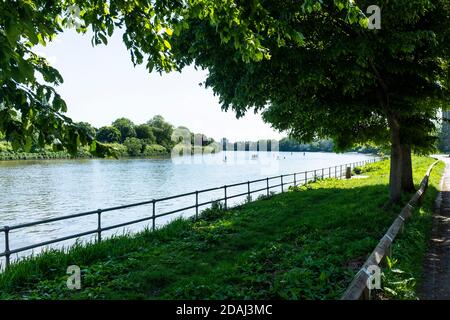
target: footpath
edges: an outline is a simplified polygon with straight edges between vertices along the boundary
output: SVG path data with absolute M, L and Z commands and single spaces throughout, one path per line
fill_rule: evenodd
M 446 163 L 445 171 L 440 183 L 440 191 L 436 200 L 436 206 L 433 218 L 433 224 L 428 251 L 424 261 L 423 278 L 422 285 L 419 291 L 419 298 L 425 300 L 450 300 L 450 157 L 441 156 L 440 159 Z

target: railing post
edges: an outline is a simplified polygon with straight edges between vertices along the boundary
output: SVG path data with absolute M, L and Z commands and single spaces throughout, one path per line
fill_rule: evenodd
M 314 181 L 316 181 L 316 170 L 314 170 Z
M 294 187 L 296 187 L 296 173 L 294 173 Z
M 99 209 L 97 211 L 98 224 L 97 229 L 97 242 L 101 242 L 102 238 L 101 237 L 101 230 L 102 232 L 101 223 L 101 215 L 102 211 L 103 210 Z
M 156 202 L 154 198 L 152 201 L 152 230 L 155 231 L 156 225 L 155 221 L 156 219 Z
M 227 209 L 227 187 L 225 184 L 224 189 L 224 205 L 226 211 Z
M 322 168 L 322 175 L 321 179 L 325 178 L 324 177 L 324 168 Z
M 9 237 L 9 226 L 5 226 L 4 228 L 5 240 L 5 269 L 9 267 L 10 263 L 10 254 Z
M 309 172 L 305 171 L 305 183 L 306 185 L 308 181 L 307 177 L 307 173 Z
M 331 178 L 331 167 L 329 167 L 329 171 L 328 178 Z
M 271 195 L 270 194 L 269 191 L 269 179 L 267 176 L 266 180 L 267 190 L 267 196 Z
M 346 179 L 351 179 L 351 167 L 346 167 L 346 171 L 345 176 Z
M 248 192 L 248 201 L 250 198 L 250 183 L 248 180 L 247 184 L 248 188 L 247 192 L 248 190 L 247 194 Z
M 195 206 L 196 208 L 196 212 L 195 217 L 197 221 L 198 217 L 198 191 L 196 191 L 196 202 Z
M 283 175 L 279 176 L 281 177 L 281 192 L 283 193 L 284 192 L 283 185 Z

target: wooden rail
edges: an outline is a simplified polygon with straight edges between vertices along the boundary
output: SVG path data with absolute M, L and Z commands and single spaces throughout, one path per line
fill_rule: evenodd
M 367 285 L 368 281 L 371 276 L 369 269 L 372 266 L 379 266 L 391 253 L 391 246 L 397 235 L 403 228 L 406 221 L 411 215 L 414 209 L 422 205 L 423 198 L 428 187 L 429 177 L 433 168 L 439 161 L 435 161 L 429 168 L 421 183 L 419 188 L 402 210 L 375 248 L 362 267 L 355 276 L 350 284 L 341 298 L 341 300 L 353 300 L 370 299 L 370 290 Z

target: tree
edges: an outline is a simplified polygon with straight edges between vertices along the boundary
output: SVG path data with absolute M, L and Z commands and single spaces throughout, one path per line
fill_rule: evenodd
M 232 109 L 241 117 L 249 108 L 263 113 L 264 119 L 280 130 L 287 130 L 293 136 L 303 141 L 332 137 L 338 150 L 362 142 L 370 142 L 391 145 L 390 197 L 392 201 L 399 200 L 401 191 L 412 186 L 410 151 L 427 152 L 436 139 L 434 124 L 437 109 L 448 102 L 450 27 L 448 0 L 379 0 L 382 11 L 382 30 L 368 30 L 365 12 L 370 2 L 361 0 L 306 1 L 256 0 L 249 1 L 183 0 L 131 1 L 114 0 L 102 2 L 92 0 L 0 1 L 0 64 L 0 132 L 5 133 L 15 149 L 23 146 L 29 148 L 33 134 L 37 132 L 41 146 L 48 143 L 75 153 L 79 144 L 90 144 L 92 152 L 105 154 L 107 150 L 84 134 L 65 115 L 66 105 L 53 87 L 62 82 L 62 76 L 42 58 L 32 52 L 33 45 L 49 41 L 75 17 L 67 8 L 77 4 L 80 10 L 78 32 L 83 33 L 90 27 L 94 31 L 93 44 L 106 44 L 115 27 L 124 29 L 123 40 L 135 65 L 145 63 L 148 70 L 166 71 L 179 70 L 191 62 L 210 71 L 205 84 L 219 96 L 224 110 Z M 34 73 L 40 73 L 46 83 L 40 83 Z
M 129 137 L 125 139 L 124 144 L 127 148 L 127 151 L 130 156 L 137 156 L 141 155 L 142 152 L 145 145 L 143 143 L 140 139 L 133 137 Z
M 104 126 L 99 129 L 96 135 L 96 139 L 101 142 L 104 143 L 112 143 L 119 142 L 121 137 L 121 135 L 120 131 L 116 128 L 112 126 Z
M 263 114 L 263 118 L 277 129 L 288 131 L 291 136 L 305 142 L 331 137 L 340 151 L 360 143 L 390 144 L 391 149 L 390 196 L 392 202 L 399 201 L 402 191 L 414 191 L 411 163 L 411 150 L 421 153 L 430 152 L 436 139 L 435 123 L 439 109 L 449 101 L 450 29 L 450 4 L 448 0 L 415 0 L 377 1 L 382 10 L 382 30 L 369 30 L 365 12 L 371 1 L 305 1 L 301 4 L 295 1 L 268 0 L 255 2 L 265 13 L 261 17 L 252 13 L 254 2 L 237 5 L 241 10 L 248 13 L 248 24 L 270 24 L 260 33 L 262 46 L 268 49 L 270 59 L 244 61 L 233 45 L 224 44 L 213 27 L 205 21 L 194 17 L 184 21 L 191 26 L 172 39 L 173 49 L 181 64 L 192 64 L 210 71 L 204 84 L 219 95 L 223 110 L 233 110 L 239 118 L 250 109 Z M 278 26 L 281 33 L 273 30 L 272 25 Z
M 112 126 L 116 128 L 120 131 L 121 137 L 119 141 L 123 143 L 128 137 L 136 137 L 135 125 L 132 121 L 126 118 L 119 118 L 112 123 Z
M 147 123 L 152 129 L 154 135 L 156 139 L 157 144 L 164 146 L 166 149 L 170 150 L 173 145 L 172 136 L 173 131 L 173 127 L 170 123 L 166 122 L 162 116 L 157 115 L 147 122 Z
M 93 140 L 96 136 L 96 130 L 90 123 L 86 122 L 79 122 L 75 124 L 84 134 L 92 138 Z
M 16 151 L 18 148 L 31 149 L 33 136 L 38 136 L 38 143 L 42 146 L 49 144 L 58 149 L 65 148 L 74 155 L 80 145 L 89 145 L 92 153 L 100 156 L 111 155 L 111 149 L 94 140 L 76 125 L 64 114 L 67 110 L 66 103 L 54 88 L 64 81 L 59 72 L 50 65 L 47 60 L 34 52 L 33 48 L 38 44 L 45 45 L 66 28 L 74 27 L 78 33 L 85 33 L 89 29 L 93 30 L 92 45 L 107 44 L 116 27 L 123 31 L 123 41 L 130 53 L 133 64 L 145 64 L 149 71 L 167 72 L 179 69 L 171 51 L 171 35 L 190 27 L 186 21 L 193 16 L 210 22 L 225 41 L 236 44 L 243 57 L 250 58 L 261 54 L 260 40 L 257 32 L 252 31 L 246 23 L 241 23 L 242 12 L 232 3 L 219 3 L 214 0 L 187 0 L 128 1 L 118 0 L 105 1 L 83 0 L 19 0 L 17 1 L 0 1 L 0 133 L 5 135 Z
M 138 139 L 145 140 L 147 144 L 154 144 L 156 141 L 156 139 L 153 133 L 152 127 L 146 124 L 142 124 L 135 127 L 136 136 Z

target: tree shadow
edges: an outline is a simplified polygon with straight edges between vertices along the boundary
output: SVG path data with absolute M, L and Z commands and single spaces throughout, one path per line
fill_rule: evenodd
M 423 273 L 423 279 L 419 294 L 420 298 L 428 300 L 432 299 L 440 299 L 450 300 L 450 191 L 443 191 L 439 193 L 434 212 L 432 229 L 428 246 L 428 251 L 424 260 Z

